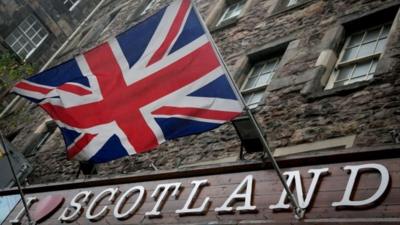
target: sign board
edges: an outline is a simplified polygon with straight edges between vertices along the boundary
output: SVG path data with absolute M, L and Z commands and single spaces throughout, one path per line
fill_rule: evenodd
M 292 209 L 274 170 L 259 170 L 255 171 L 205 176 L 121 184 L 41 193 L 28 195 L 28 204 L 31 208 L 32 214 L 41 219 L 40 224 L 60 224 L 64 222 L 75 225 L 88 224 L 239 224 L 349 224 L 400 224 L 400 166 L 399 159 L 393 159 L 319 165 L 284 169 L 288 184 L 292 187 L 302 207 L 306 209 L 304 221 L 298 221 L 293 215 Z M 18 205 L 8 218 L 8 224 L 24 221 L 22 206 Z

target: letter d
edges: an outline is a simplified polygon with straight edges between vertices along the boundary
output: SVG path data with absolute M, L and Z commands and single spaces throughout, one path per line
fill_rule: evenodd
M 386 190 L 388 186 L 390 177 L 387 169 L 385 166 L 378 164 L 363 164 L 365 165 L 353 166 L 347 166 L 343 168 L 350 171 L 350 176 L 342 200 L 339 202 L 332 202 L 332 206 L 336 207 L 351 206 L 364 206 L 372 203 L 379 199 L 383 195 Z M 377 191 L 369 198 L 364 200 L 354 201 L 350 199 L 353 191 L 354 185 L 360 170 L 374 170 L 380 173 L 381 177 L 381 181 Z

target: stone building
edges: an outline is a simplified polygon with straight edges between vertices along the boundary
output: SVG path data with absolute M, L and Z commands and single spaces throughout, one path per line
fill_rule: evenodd
M 231 74 L 260 124 L 276 158 L 285 171 L 299 169 L 304 177 L 308 176 L 306 168 L 338 166 L 331 172 L 335 180 L 319 186 L 323 191 L 306 204 L 306 224 L 368 224 L 400 224 L 398 213 L 400 202 L 399 160 L 400 126 L 400 80 L 398 76 L 400 69 L 400 0 L 390 0 L 195 0 L 196 4 Z M 89 176 L 79 175 L 79 164 L 74 161 L 66 161 L 64 142 L 60 132 L 41 110 L 21 100 L 20 107 L 2 118 L 2 128 L 8 139 L 29 161 L 33 169 L 27 179 L 27 191 L 31 193 L 109 185 L 170 179 L 204 176 L 220 186 L 227 185 L 228 196 L 241 181 L 237 176 L 271 167 L 267 160 L 263 160 L 262 153 L 246 153 L 240 158 L 241 140 L 232 124 L 226 124 L 215 130 L 166 142 L 150 153 L 128 157 L 96 166 L 97 173 Z M 68 43 L 51 65 L 56 65 L 99 44 L 131 27 L 170 2 L 168 1 L 109 1 L 100 1 L 101 6 Z M 131 224 L 141 223 L 154 224 L 202 224 L 206 222 L 217 224 L 262 224 L 271 223 L 282 224 L 297 223 L 290 213 L 277 213 L 270 211 L 279 200 L 282 186 L 273 185 L 275 198 L 262 195 L 253 198 L 254 202 L 270 201 L 251 214 L 230 212 L 225 216 L 213 212 L 224 200 L 215 200 L 204 217 L 183 217 L 169 214 L 161 219 L 152 220 L 145 216 L 145 210 L 140 209 Z M 330 206 L 331 202 L 339 202 L 345 189 L 351 195 L 350 183 L 341 180 L 347 174 L 339 168 L 348 165 L 367 165 L 380 171 L 380 176 L 369 174 L 369 181 L 358 178 L 358 186 L 366 189 L 353 194 L 353 201 L 367 198 L 375 193 L 380 193 L 379 200 L 369 202 L 368 207 L 338 209 Z M 69 15 L 60 11 L 61 3 L 54 7 L 59 19 L 53 19 L 52 33 L 58 33 L 61 37 L 46 41 L 46 45 L 59 46 L 73 30 L 79 20 L 72 20 L 73 27 L 63 26 Z M 30 7 L 38 15 L 42 15 L 39 2 Z M 387 177 L 381 168 L 377 164 L 387 166 L 389 172 Z M 261 180 L 254 189 L 258 191 L 267 180 Z M 15 190 L 3 190 L 0 195 L 15 193 Z M 109 214 L 107 218 L 108 223 L 117 224 Z M 232 180 L 228 179 L 229 173 L 242 172 L 233 176 Z M 96 4 L 90 1 L 87 11 Z M 312 179 L 305 179 L 309 188 Z M 40 58 L 46 59 L 49 54 L 42 54 Z M 214 181 L 212 175 L 222 177 Z M 385 184 L 385 179 L 389 176 L 391 180 Z M 375 191 L 378 186 L 383 192 Z M 307 188 L 303 194 L 308 196 Z

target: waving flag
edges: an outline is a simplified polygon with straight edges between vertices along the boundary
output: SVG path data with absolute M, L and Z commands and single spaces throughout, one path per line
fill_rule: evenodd
M 174 2 L 169 6 L 118 36 L 95 48 L 69 61 L 20 82 L 14 87 L 13 91 L 37 103 L 56 121 L 62 132 L 67 148 L 67 158 L 97 163 L 106 162 L 120 157 L 149 151 L 166 140 L 203 132 L 217 127 L 241 113 L 243 107 L 229 81 L 208 39 L 194 8 L 189 0 L 182 0 Z

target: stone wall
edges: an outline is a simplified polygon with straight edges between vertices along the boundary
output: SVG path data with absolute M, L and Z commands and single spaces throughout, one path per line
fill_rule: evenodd
M 315 64 L 323 51 L 329 49 L 338 54 L 343 43 L 344 35 L 349 32 L 344 25 L 346 21 L 355 20 L 365 14 L 400 2 L 397 1 L 341 0 L 313 0 L 287 10 L 274 10 L 278 1 L 272 0 L 251 0 L 248 11 L 236 23 L 213 31 L 212 34 L 229 68 L 239 83 L 245 78 L 247 69 L 252 62 L 252 55 L 267 48 L 267 52 L 275 46 L 287 42 L 285 53 L 271 84 L 267 89 L 265 100 L 255 111 L 257 118 L 261 124 L 272 147 L 275 148 L 313 142 L 351 135 L 356 135 L 355 146 L 375 146 L 394 143 L 389 131 L 400 128 L 400 80 L 398 76 L 400 69 L 400 23 L 395 20 L 386 50 L 379 63 L 374 79 L 344 88 L 324 91 L 321 80 L 326 71 L 332 68 Z M 98 166 L 99 176 L 108 176 L 158 169 L 163 170 L 177 168 L 181 166 L 235 156 L 239 154 L 240 142 L 231 124 L 226 124 L 216 130 L 171 141 L 161 145 L 154 151 L 141 155 L 128 157 Z M 64 145 L 60 134 L 57 130 L 36 155 L 29 158 L 35 168 L 29 179 L 29 183 L 43 183 L 75 179 L 78 168 L 77 162 L 66 162 Z M 111 29 L 110 33 L 103 34 L 102 38 L 94 37 L 83 46 L 76 49 L 73 45 L 60 59 L 65 59 L 100 42 L 108 35 L 118 33 L 142 18 L 136 18 L 128 23 L 122 18 L 129 18 L 127 14 L 142 6 L 136 5 L 119 12 L 114 22 L 116 29 Z M 204 17 L 211 13 L 217 0 L 198 0 L 197 3 Z M 12 142 L 18 146 L 24 138 L 18 137 Z M 92 20 L 93 25 L 100 18 Z M 111 4 L 110 8 L 117 7 Z

